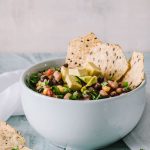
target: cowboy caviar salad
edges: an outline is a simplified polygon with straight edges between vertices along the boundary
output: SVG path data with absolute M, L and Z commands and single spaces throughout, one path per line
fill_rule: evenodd
M 132 89 L 129 88 L 128 82 L 121 82 L 115 81 L 110 79 L 108 80 L 102 75 L 100 70 L 94 63 L 90 62 L 88 62 L 85 67 L 68 68 L 68 64 L 64 64 L 63 66 L 59 67 L 51 67 L 45 70 L 38 72 L 32 73 L 29 78 L 26 82 L 29 87 L 35 91 L 42 94 L 47 96 L 52 97 L 69 100 L 97 100 L 105 98 L 112 97 L 128 92 Z

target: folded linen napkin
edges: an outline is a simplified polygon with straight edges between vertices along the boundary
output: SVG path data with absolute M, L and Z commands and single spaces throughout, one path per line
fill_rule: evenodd
M 0 119 L 5 120 L 6 120 L 12 115 L 20 115 L 24 114 L 23 111 L 21 103 L 21 90 L 19 81 L 21 74 L 23 70 L 19 70 L 15 71 L 4 73 L 0 75 Z
M 1 74 L 0 77 L 0 119 L 5 120 L 6 120 L 12 115 L 20 115 L 24 114 L 23 111 L 21 104 L 21 89 L 19 81 L 20 76 L 23 70 L 17 70 L 19 71 L 14 71 Z M 147 104 L 143 115 L 142 118 L 136 128 L 127 136 L 123 139 L 126 144 L 128 145 L 131 150 L 138 150 L 142 149 L 146 150 L 150 150 L 150 120 L 149 116 L 150 112 L 150 92 L 147 90 Z M 150 83 L 150 76 L 147 76 L 147 83 L 149 83 Z M 147 85 L 147 89 L 149 89 L 150 89 L 150 85 L 148 84 Z

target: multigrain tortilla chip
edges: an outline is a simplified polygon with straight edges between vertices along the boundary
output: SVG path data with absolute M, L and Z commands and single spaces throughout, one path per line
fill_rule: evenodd
M 79 67 L 77 66 L 82 66 L 84 63 L 88 54 L 89 54 L 89 51 L 94 47 L 101 43 L 102 43 L 95 35 L 94 33 L 90 33 L 85 36 L 81 37 L 80 37 L 71 41 L 70 42 L 68 48 L 66 60 L 66 62 L 70 68 Z
M 100 44 L 91 50 L 88 56 L 86 62 L 90 61 L 92 62 L 100 68 L 102 73 L 107 79 L 118 80 L 125 74 L 128 68 L 128 63 L 124 54 L 121 47 L 119 45 L 113 44 L 104 43 Z
M 24 146 L 25 144 L 25 140 L 18 131 L 17 131 L 5 122 L 1 121 L 0 122 L 0 150 L 4 150 L 2 149 L 6 150 L 7 148 L 14 147 L 19 146 L 17 147 L 21 146 Z
M 144 79 L 144 57 L 143 53 L 137 52 L 133 52 L 132 56 L 129 62 L 130 68 L 126 74 L 125 75 L 122 81 L 123 82 L 128 82 L 130 88 L 133 89 L 134 89 L 141 84 L 141 83 Z

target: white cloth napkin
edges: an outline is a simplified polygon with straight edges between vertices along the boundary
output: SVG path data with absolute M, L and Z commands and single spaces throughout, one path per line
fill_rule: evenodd
M 19 71 L 14 71 L 1 74 L 0 77 L 0 119 L 2 120 L 6 120 L 12 115 L 20 115 L 24 114 L 23 111 L 21 103 L 21 89 L 19 81 L 21 74 L 23 70 L 17 70 Z
M 6 120 L 12 115 L 20 115 L 24 114 L 21 104 L 21 94 L 20 96 L 21 89 L 19 81 L 20 77 L 21 74 L 23 70 L 17 70 L 19 71 L 14 71 L 1 74 L 0 77 L 0 119 L 5 120 Z M 150 92 L 147 90 L 147 102 L 145 110 L 141 120 L 140 121 L 136 128 L 127 136 L 122 140 L 128 145 L 131 150 L 138 150 L 142 149 L 146 150 L 150 150 L 150 107 Z M 149 84 L 147 85 L 147 89 L 149 89 L 150 89 L 150 88 Z M 148 82 L 149 83 L 150 77 L 148 78 Z

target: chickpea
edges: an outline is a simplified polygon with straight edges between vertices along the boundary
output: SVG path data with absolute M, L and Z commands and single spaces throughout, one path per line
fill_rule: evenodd
M 104 97 L 108 97 L 108 93 L 103 90 L 100 90 L 100 95 Z
M 120 94 L 122 93 L 122 88 L 117 88 L 116 91 L 119 95 Z
M 109 80 L 108 83 L 110 87 L 114 89 L 118 88 L 118 85 L 117 81 L 113 81 Z
M 110 94 L 111 97 L 112 95 L 112 97 L 117 95 L 116 91 L 112 91 Z
M 71 93 L 67 93 L 66 95 L 65 93 L 64 99 L 68 99 L 73 95 Z
M 89 96 L 84 96 L 84 100 L 90 100 L 90 96 L 88 95 Z
M 47 95 L 47 90 L 49 89 L 45 88 L 43 91 L 43 95 Z
M 109 92 L 111 88 L 108 86 L 104 86 L 103 85 L 102 90 L 108 93 Z
M 61 80 L 62 76 L 60 72 L 56 71 L 55 71 L 53 75 L 55 80 L 58 82 Z

